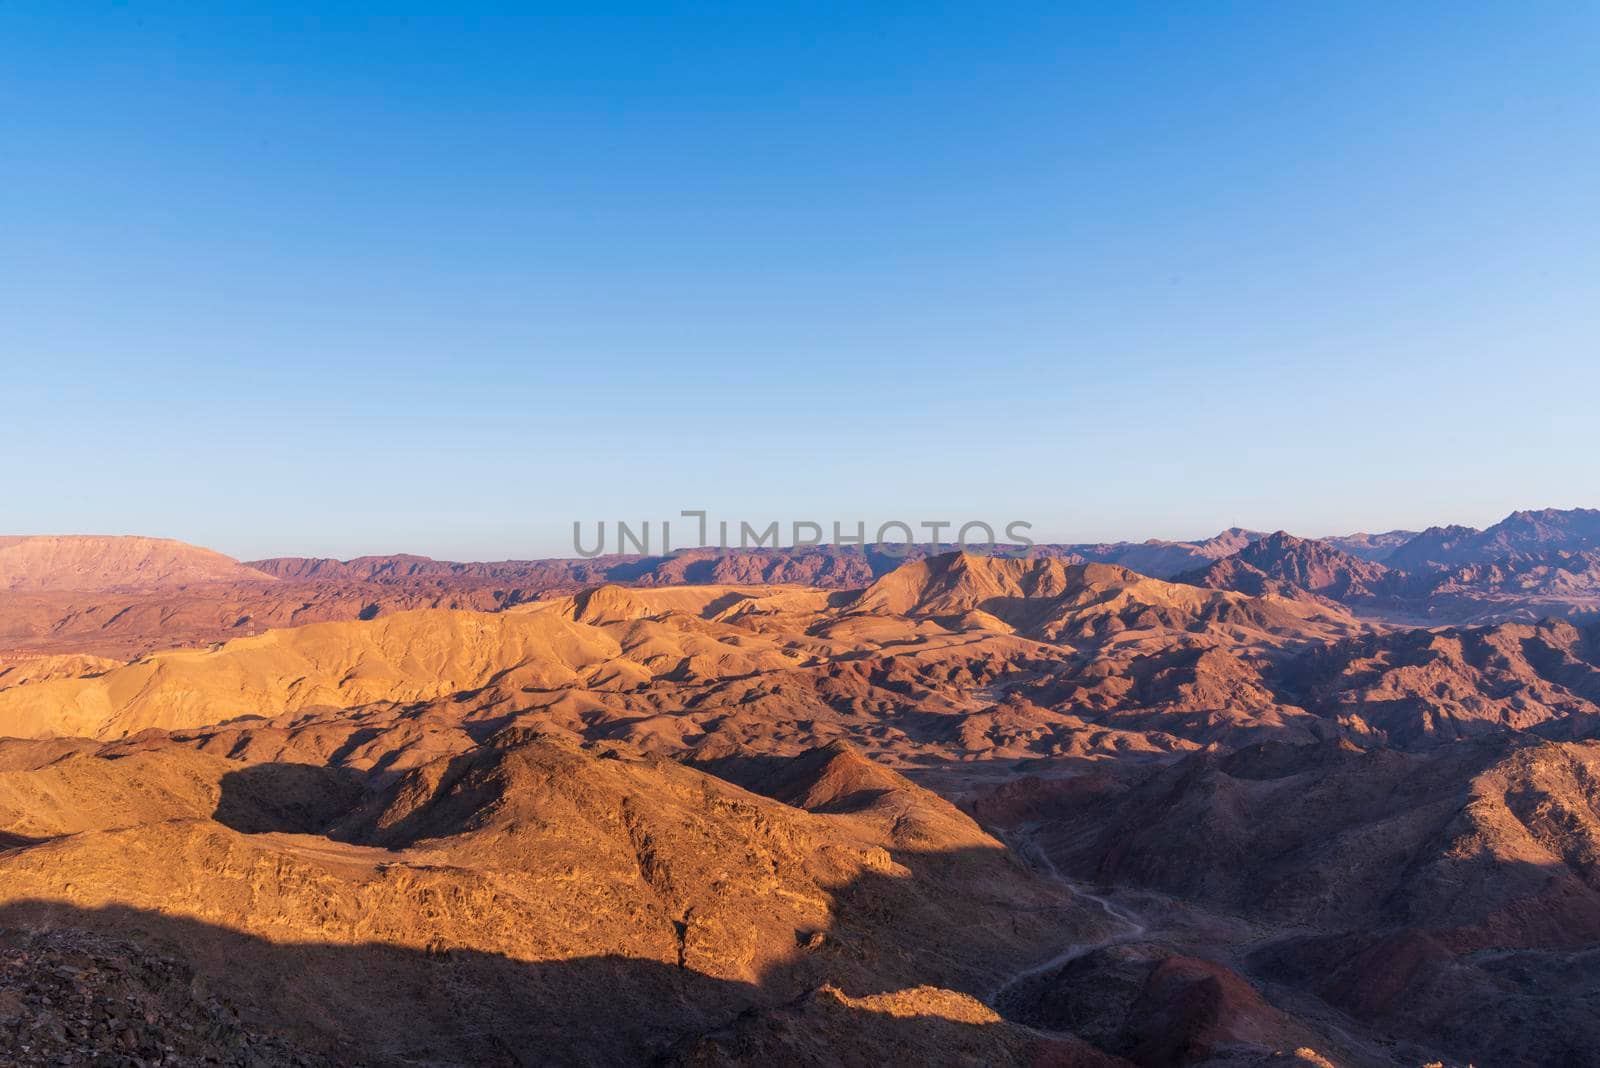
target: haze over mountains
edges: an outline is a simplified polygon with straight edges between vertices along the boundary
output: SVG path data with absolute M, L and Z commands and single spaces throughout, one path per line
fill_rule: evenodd
M 270 581 L 270 576 L 221 554 L 168 539 L 138 537 L 0 536 L 0 591 L 25 592 L 64 590 L 97 592 L 115 589 L 152 589 L 193 584 Z
M 1274 590 L 1290 595 L 1307 592 L 1331 598 L 1364 613 L 1412 621 L 1471 622 L 1536 619 L 1551 615 L 1584 615 L 1600 610 L 1600 511 L 1518 512 L 1483 532 L 1464 528 L 1433 528 L 1378 551 L 1353 539 L 1304 540 L 1281 533 L 1254 541 L 1238 553 L 1180 577 L 1219 589 Z M 1340 545 L 1350 545 L 1361 552 L 1347 552 Z
M 159 648 L 203 644 L 273 627 L 355 618 L 424 607 L 496 610 L 601 584 L 648 586 L 692 584 L 799 585 L 838 590 L 861 588 L 904 563 L 928 556 L 929 546 L 727 550 L 691 548 L 664 557 L 603 556 L 590 559 L 454 562 L 404 554 L 348 560 L 284 557 L 241 563 L 204 549 L 162 539 L 51 536 L 0 538 L 0 653 L 101 650 L 130 655 Z M 1517 512 L 1483 532 L 1457 526 L 1307 540 L 1234 528 L 1200 541 L 1049 545 L 1034 546 L 1033 557 L 1113 564 L 1145 575 L 1249 593 L 1269 590 L 1291 598 L 1312 594 L 1343 604 L 1363 616 L 1413 624 L 1523 621 L 1600 612 L 1600 511 Z
M 1310 539 L 1235 530 L 1195 543 L 1046 547 L 1032 558 L 813 549 L 474 564 L 406 557 L 240 562 L 158 539 L 14 538 L 0 552 L 0 1060 L 32 1063 L 429 1064 L 627 1063 L 708 1064 L 1418 1065 L 1599 1064 L 1600 633 L 1589 572 L 1600 549 L 1600 512 L 1519 512 L 1491 529 Z

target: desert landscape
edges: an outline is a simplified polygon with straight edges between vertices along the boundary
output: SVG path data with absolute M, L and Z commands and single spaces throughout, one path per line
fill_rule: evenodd
M 1412 3 L 584 4 L 332 5 L 275 0 L 254 6 L 0 3 L 0 1068 L 1600 1068 L 1600 483 L 1593 458 L 1600 359 L 1600 4 Z
M 1600 627 L 1594 611 L 1600 511 L 1517 512 L 1493 527 L 1312 538 L 1234 530 L 1200 542 L 1043 546 L 1025 558 L 953 552 L 687 550 L 669 557 L 450 563 L 418 557 L 239 561 L 180 542 L 136 537 L 9 537 L 0 542 L 0 1056 L 14 1064 L 645 1064 L 1476 1065 L 1597 1063 L 1600 977 Z

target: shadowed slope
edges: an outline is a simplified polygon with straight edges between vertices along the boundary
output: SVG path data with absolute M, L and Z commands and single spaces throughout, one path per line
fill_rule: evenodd
M 1239 949 L 1209 948 L 1250 973 L 1260 989 L 1285 983 L 1319 999 L 1301 1019 L 1329 1010 L 1349 1014 L 1363 1030 L 1444 1050 L 1464 1061 L 1495 1064 L 1589 1064 L 1600 1026 L 1593 995 L 1600 987 L 1591 949 L 1600 935 L 1600 742 L 1566 743 L 1499 737 L 1410 755 L 1331 742 L 1299 747 L 1266 744 L 1228 754 L 1201 752 L 1125 786 L 1108 781 L 1076 788 L 1016 790 L 984 806 L 1009 821 L 1038 825 L 1038 841 L 1063 870 L 1102 882 L 1146 887 L 1231 919 Z M 1082 1020 L 1072 999 L 1087 997 L 1137 960 L 1141 970 L 1164 954 L 1149 948 L 1084 963 L 1034 987 L 1030 1020 Z
M 310 809 L 285 809 L 285 783 L 319 777 L 319 769 L 239 765 L 149 741 L 130 755 L 123 746 L 37 766 L 38 791 L 15 786 L 0 813 L 0 833 L 38 820 L 29 800 L 39 791 L 75 792 L 80 810 L 115 809 L 101 821 L 51 827 L 76 833 L 0 849 L 0 926 L 82 928 L 123 939 L 157 938 L 245 1006 L 252 1023 L 338 1061 L 508 1063 L 538 1055 L 569 1063 L 638 1062 L 669 1054 L 693 1060 L 727 1047 L 720 1030 L 748 1009 L 814 1016 L 833 1037 L 788 1038 L 764 1028 L 762 1041 L 823 1064 L 834 1042 L 851 1057 L 850 1026 L 863 1027 L 862 1051 L 890 1041 L 934 1059 L 947 1041 L 981 1062 L 1026 1063 L 1044 1046 L 1083 1051 L 1006 1025 L 961 990 L 985 990 L 1016 961 L 1092 916 L 1031 874 L 944 802 L 944 826 L 964 828 L 959 842 L 922 835 L 922 851 L 904 850 L 871 814 L 813 814 L 744 791 L 690 768 L 615 746 L 585 748 L 515 730 L 480 748 L 418 768 L 333 822 L 331 835 L 235 830 L 269 827 L 286 815 L 316 830 Z M 323 825 L 341 807 L 336 793 L 324 793 Z M 24 766 L 48 755 L 29 743 Z M 889 790 L 916 790 L 890 774 Z M 806 1009 L 807 990 L 825 1001 Z

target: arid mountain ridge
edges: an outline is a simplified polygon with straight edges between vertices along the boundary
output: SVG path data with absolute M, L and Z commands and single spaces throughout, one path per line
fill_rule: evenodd
M 38 568 L 0 603 L 8 629 L 18 607 L 71 603 L 74 620 L 0 668 L 0 1062 L 163 1063 L 294 1064 L 795 1064 L 1328 1065 L 1600 1064 L 1600 975 L 1592 963 L 1600 932 L 1600 627 L 1574 603 L 1541 619 L 1406 626 L 1419 576 L 1381 561 L 1409 540 L 1372 538 L 1357 546 L 1234 531 L 1218 540 L 1150 550 L 1188 561 L 1168 579 L 1065 552 L 1022 559 L 947 553 L 876 566 L 870 553 L 594 562 L 593 582 L 537 588 L 522 564 L 460 565 L 393 556 L 334 564 L 263 561 L 209 580 L 174 542 L 96 562 L 88 544 L 72 546 L 67 579 Z M 1456 534 L 1430 540 L 1432 590 L 1475 587 L 1462 570 L 1585 552 L 1586 515 L 1540 514 L 1468 538 L 1496 561 L 1474 564 Z M 52 582 L 114 582 L 125 559 L 143 588 L 51 589 Z M 813 581 L 756 582 L 772 568 L 817 568 Z M 838 587 L 821 568 L 861 566 L 867 580 Z
M 241 563 L 204 549 L 162 539 L 79 537 L 0 538 L 0 660 L 16 654 L 106 651 L 126 657 L 161 648 L 202 645 L 276 627 L 358 618 L 427 607 L 494 611 L 599 585 L 799 585 L 832 590 L 861 589 L 906 562 L 927 557 L 927 545 L 895 553 L 882 547 L 731 550 L 689 549 L 667 556 L 462 563 L 403 555 L 338 560 L 287 557 Z M 1287 597 L 1322 596 L 1362 616 L 1409 625 L 1528 622 L 1551 616 L 1582 618 L 1600 609 L 1600 511 L 1518 512 L 1483 532 L 1459 527 L 1311 540 L 1232 529 L 1202 541 L 1035 546 L 1033 557 L 1118 565 L 1149 576 L 1250 593 L 1268 590 Z
M 0 592 L 31 592 L 50 590 L 102 591 L 116 589 L 150 589 L 214 583 L 263 582 L 271 577 L 214 551 L 168 539 L 129 536 L 107 537 L 83 536 L 0 536 Z
M 1176 580 L 1217 588 L 1256 593 L 1271 591 L 1287 597 L 1313 595 L 1341 603 L 1363 615 L 1408 623 L 1529 621 L 1548 616 L 1586 617 L 1600 613 L 1600 522 L 1587 513 L 1556 513 L 1564 522 L 1549 523 L 1550 513 L 1519 513 L 1495 529 L 1467 534 L 1430 530 L 1376 560 L 1342 551 L 1333 541 L 1299 539 L 1280 531 L 1252 542 L 1237 553 L 1177 576 Z M 1409 561 L 1411 570 L 1392 566 L 1395 560 Z

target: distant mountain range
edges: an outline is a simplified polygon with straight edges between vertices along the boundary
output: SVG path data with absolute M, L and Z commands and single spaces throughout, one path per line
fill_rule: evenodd
M 1600 509 L 1517 511 L 1487 529 L 1447 526 L 1311 538 L 1234 527 L 1202 540 L 1038 545 L 1034 555 L 1071 562 L 1111 564 L 1152 577 L 1251 594 L 1333 601 L 1362 613 L 1406 622 L 1477 623 L 1578 616 L 1600 611 Z M 906 561 L 927 557 L 926 546 L 901 555 L 870 545 L 857 551 L 816 548 L 729 551 L 691 549 L 663 557 L 603 557 L 595 559 L 454 563 L 409 556 L 368 557 L 350 561 L 281 558 L 251 562 L 248 567 L 283 579 L 380 583 L 386 585 L 499 583 L 515 598 L 530 591 L 571 589 L 602 581 L 646 586 L 694 583 L 798 584 L 833 589 L 860 588 Z
M 1359 536 L 1318 540 L 1296 538 L 1281 531 L 1255 541 L 1236 554 L 1179 576 L 1179 580 L 1212 588 L 1295 597 L 1314 596 L 1336 601 L 1365 614 L 1455 623 L 1531 620 L 1548 616 L 1581 616 L 1600 610 L 1600 511 L 1591 510 L 1517 512 L 1486 530 L 1458 527 L 1435 527 L 1402 541 L 1385 534 L 1390 543 L 1378 554 Z M 1345 550 L 1352 545 L 1369 550 L 1360 554 Z
M 177 541 L 141 537 L 29 536 L 0 538 L 0 650 L 71 652 L 93 647 L 129 655 L 171 645 L 202 644 L 275 627 L 376 616 L 421 607 L 496 610 L 604 584 L 649 587 L 681 585 L 796 585 L 831 590 L 860 590 L 900 566 L 929 556 L 925 545 L 903 553 L 878 545 L 839 550 L 827 546 L 747 550 L 685 549 L 669 555 L 479 562 L 442 561 L 405 553 L 350 559 L 283 557 L 244 562 Z M 1202 540 L 1038 545 L 1033 556 L 1070 563 L 1109 563 L 1147 576 L 1215 589 L 1342 605 L 1362 616 L 1411 624 L 1463 624 L 1582 617 L 1600 610 L 1600 509 L 1519 511 L 1485 530 L 1457 526 L 1311 539 L 1234 527 Z

